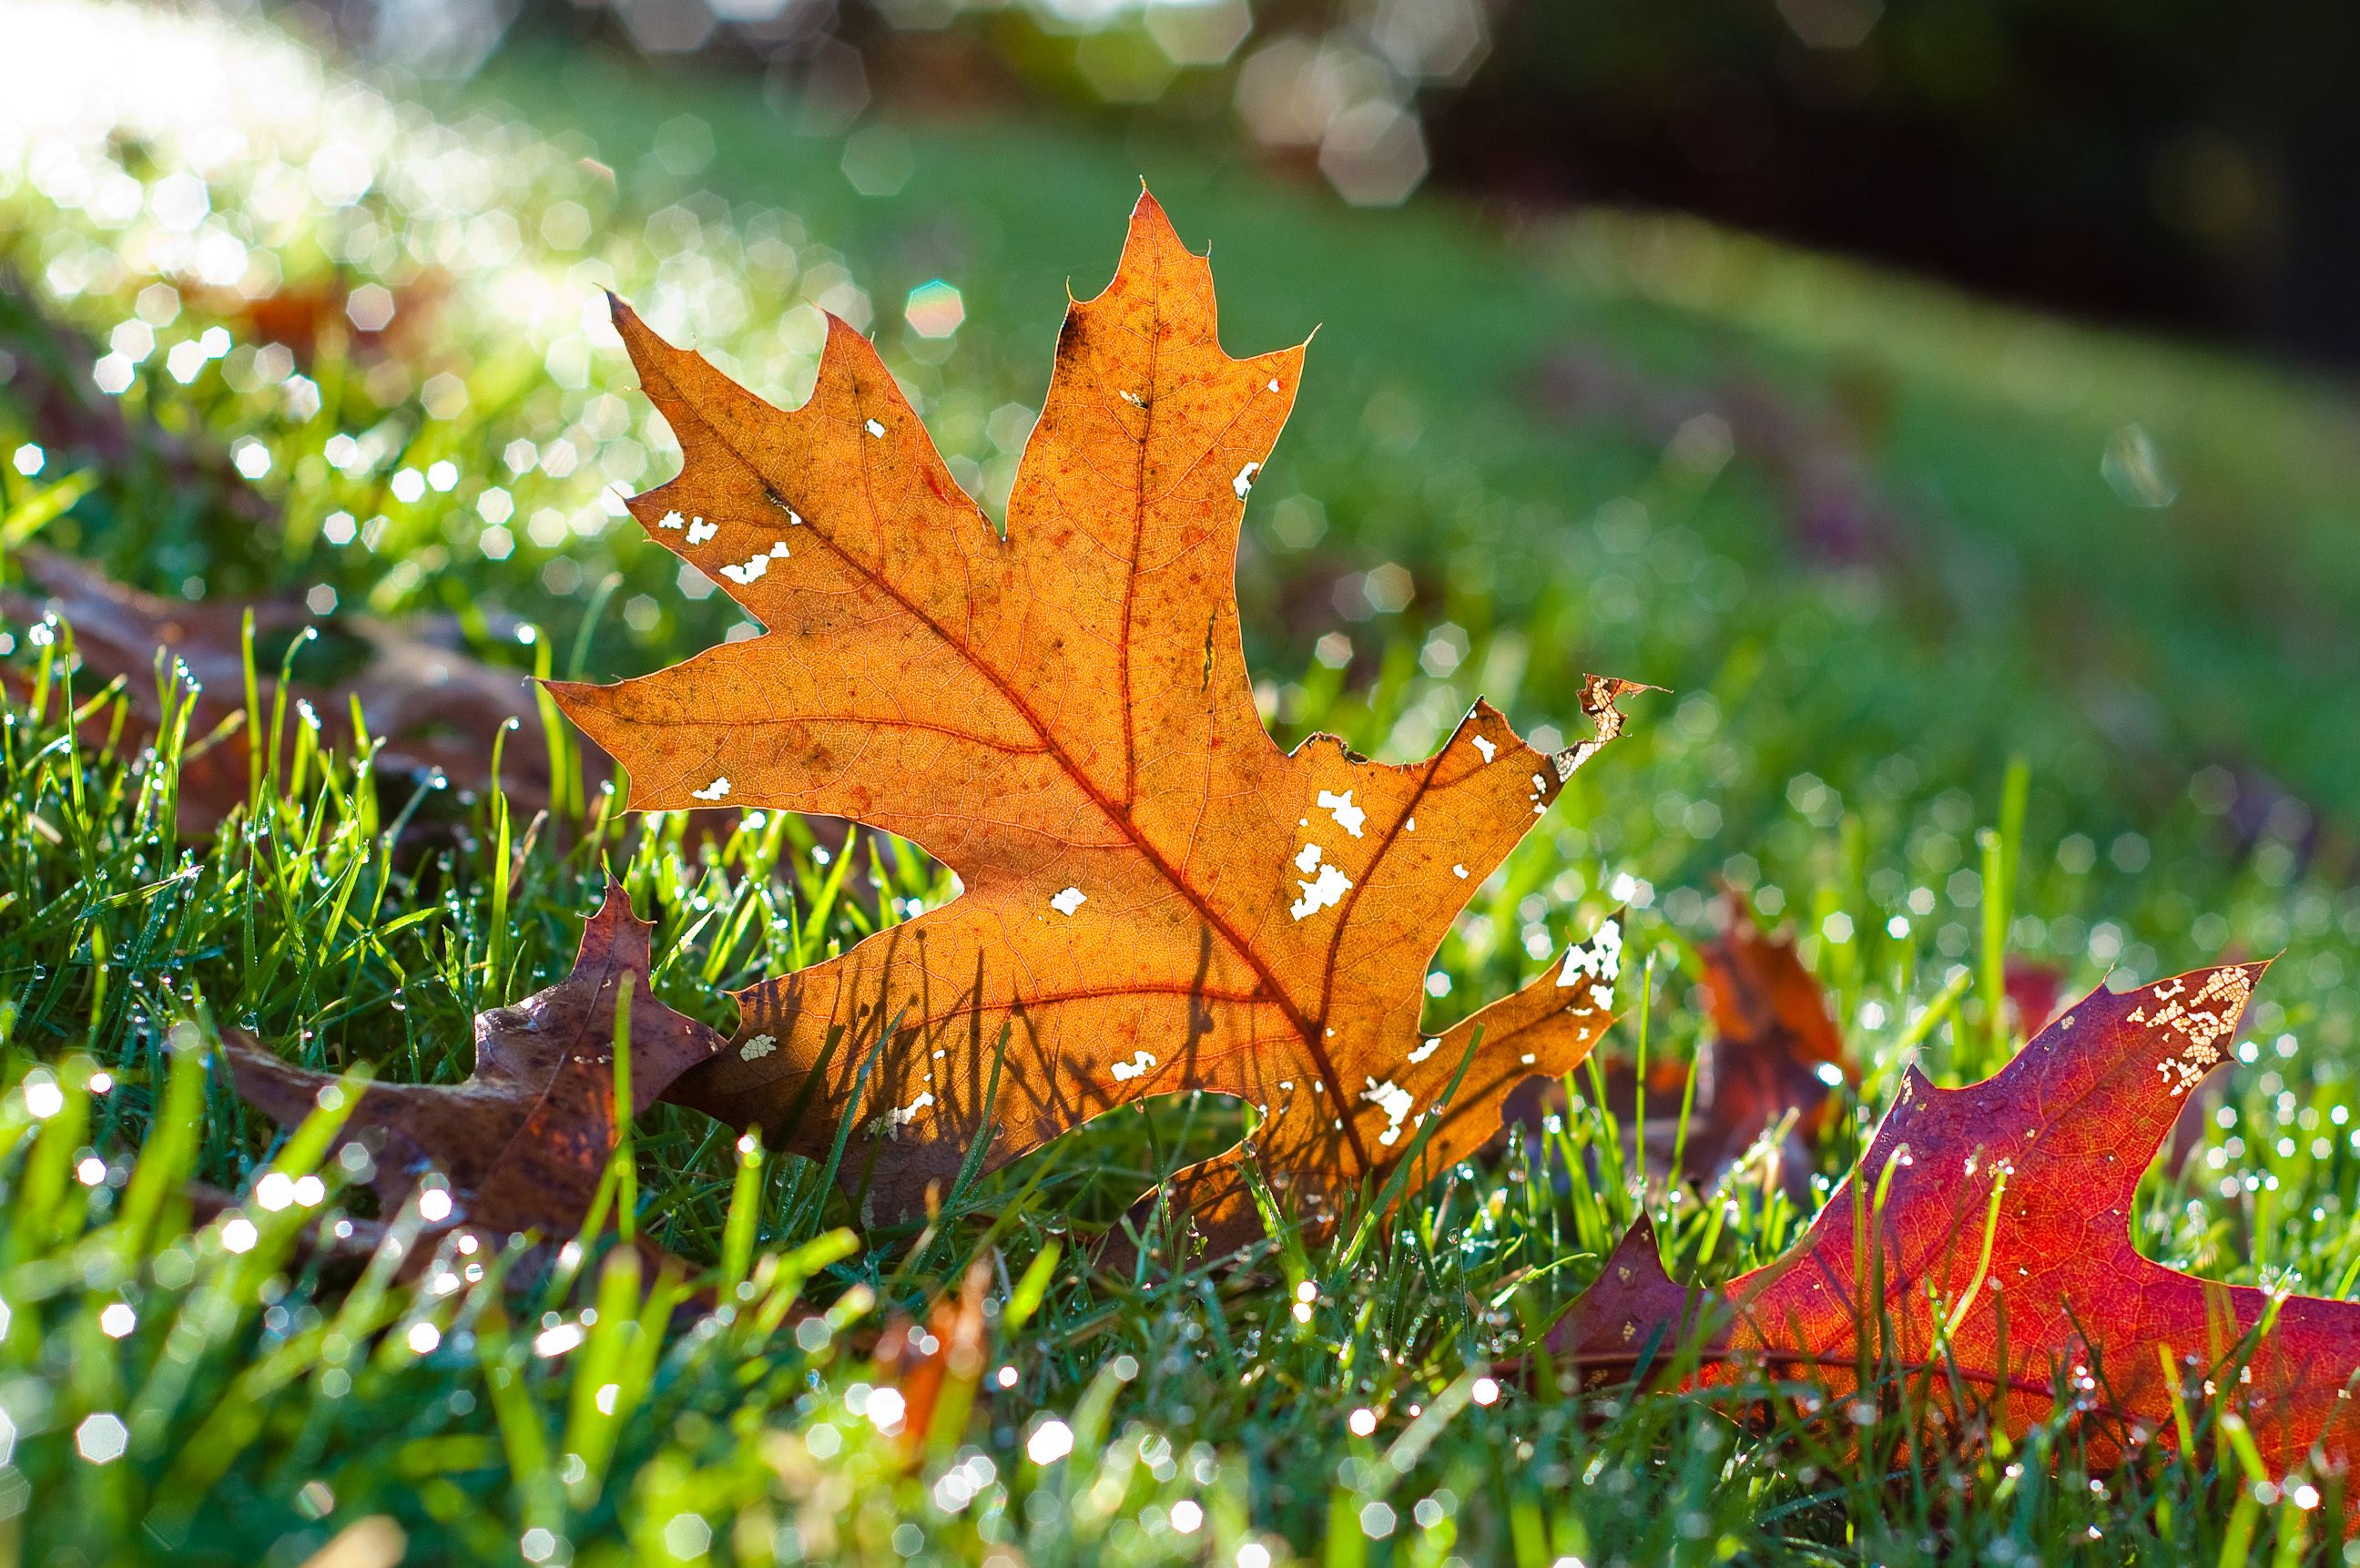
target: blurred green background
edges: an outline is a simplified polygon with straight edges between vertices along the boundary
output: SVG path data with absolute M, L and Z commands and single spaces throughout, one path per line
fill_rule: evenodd
M 322 15 L 363 49 L 462 75 L 496 49 L 607 46 L 669 66 L 713 66 L 762 78 L 802 130 L 848 130 L 865 108 L 933 115 L 1046 109 L 1069 124 L 1169 126 L 1238 142 L 1261 161 L 1327 182 L 1349 202 L 1387 206 L 1426 182 L 1517 211 L 1602 201 L 1688 210 L 1780 237 L 1901 264 L 2020 301 L 2348 366 L 2360 356 L 2360 311 L 2346 282 L 2360 254 L 2360 122 L 2345 83 L 2360 19 L 2328 0 L 2131 5 L 2100 0 L 1702 0 L 1676 6 L 1613 0 L 341 0 Z

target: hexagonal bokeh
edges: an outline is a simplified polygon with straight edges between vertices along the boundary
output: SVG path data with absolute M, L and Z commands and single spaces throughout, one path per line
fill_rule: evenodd
M 1411 113 L 1382 100 L 1366 100 L 1344 111 L 1331 122 L 1321 143 L 1318 165 L 1345 201 L 1361 206 L 1396 205 L 1406 198 L 1423 179 L 1429 166 L 1420 125 Z
M 1381 0 L 1371 19 L 1370 37 L 1388 60 L 1408 76 L 1451 82 L 1465 82 L 1488 51 L 1489 33 L 1485 14 L 1477 0 Z M 1878 5 L 1881 0 L 1805 0 L 1819 5 Z
M 1175 65 L 1217 65 L 1227 61 L 1250 32 L 1254 22 L 1248 0 L 1153 0 L 1142 11 L 1142 26 L 1159 49 Z
M 1087 33 L 1075 43 L 1075 66 L 1096 95 L 1109 103 L 1149 103 L 1161 96 L 1177 75 L 1178 68 L 1167 52 L 1145 32 L 1127 26 Z
M 76 1447 L 83 1460 L 95 1464 L 107 1464 L 121 1457 L 127 1448 L 128 1431 L 124 1422 L 115 1414 L 101 1412 L 87 1417 L 76 1430 Z
M 1335 119 L 1356 104 L 1375 100 L 1393 101 L 1403 89 L 1387 61 L 1349 42 L 1288 36 L 1258 49 L 1240 69 L 1234 102 L 1250 132 L 1266 147 L 1306 147 L 1320 145 Z
M 1883 15 L 1883 0 L 1778 0 L 1777 9 L 1800 41 L 1814 49 L 1841 50 L 1855 49 L 1864 42 Z
M 947 338 L 955 334 L 965 318 L 963 295 L 956 286 L 937 279 L 914 288 L 907 297 L 904 314 L 909 327 L 921 336 L 931 339 Z
M 621 20 L 636 44 L 650 53 L 685 53 L 702 47 L 718 26 L 713 11 L 701 0 L 626 0 L 620 10 Z
M 914 171 L 914 158 L 907 137 L 891 126 L 880 124 L 863 128 L 847 137 L 840 167 L 849 181 L 863 195 L 882 197 L 897 194 Z

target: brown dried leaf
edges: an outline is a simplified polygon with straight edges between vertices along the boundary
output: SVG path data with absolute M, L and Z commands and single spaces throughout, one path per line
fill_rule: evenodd
M 0 608 L 19 618 L 35 619 L 51 608 L 71 625 L 83 663 L 76 691 L 84 696 L 118 675 L 126 679 L 130 718 L 123 743 L 135 747 L 153 740 L 159 719 L 154 670 L 159 651 L 179 663 L 200 686 L 187 730 L 191 751 L 179 775 L 180 832 L 200 836 L 248 800 L 250 770 L 242 642 L 242 618 L 253 611 L 257 649 L 281 648 L 310 627 L 336 642 L 325 663 L 352 666 L 325 683 L 293 680 L 287 685 L 290 749 L 300 701 L 317 717 L 322 745 L 350 751 L 352 698 L 358 697 L 370 735 L 385 741 L 376 762 L 379 775 L 441 773 L 457 788 L 487 791 L 491 785 L 489 738 L 512 719 L 531 743 L 511 742 L 504 751 L 500 782 L 514 809 L 529 813 L 548 806 L 549 762 L 529 680 L 362 616 L 326 621 L 284 600 L 180 602 L 117 585 L 89 565 L 39 546 L 26 546 L 14 558 L 49 601 L 0 590 Z M 277 658 L 257 655 L 259 703 L 267 717 L 278 691 Z M 235 726 L 214 744 L 197 749 L 226 725 Z M 108 720 L 103 713 L 90 722 L 101 736 Z
M 1797 1182 L 1808 1178 L 1809 1146 L 1828 1115 L 1832 1087 L 1821 1069 L 1833 1069 L 1845 1080 L 1858 1076 L 1817 979 L 1802 967 L 1790 937 L 1768 938 L 1753 924 L 1742 895 L 1730 895 L 1728 926 L 1721 936 L 1700 946 L 1713 1036 L 1699 1053 L 1696 1111 L 1689 1126 L 1687 1160 L 1690 1172 L 1707 1178 L 1734 1162 L 1791 1111 L 1797 1113 L 1779 1161 L 1783 1172 Z
M 430 1173 L 440 1173 L 451 1191 L 452 1212 L 427 1231 L 468 1230 L 495 1239 L 527 1231 L 570 1238 L 583 1224 L 621 1133 L 615 1118 L 615 1029 L 620 981 L 629 976 L 632 1113 L 643 1113 L 683 1072 L 712 1057 L 724 1043 L 715 1031 L 666 1007 L 650 992 L 650 925 L 634 917 L 624 888 L 613 883 L 585 928 L 574 970 L 565 980 L 515 1004 L 483 1012 L 475 1020 L 476 1066 L 473 1076 L 457 1085 L 370 1083 L 349 1115 L 346 1139 L 374 1147 L 373 1186 L 388 1216 L 406 1203 Z M 243 1033 L 224 1030 L 224 1042 L 237 1093 L 286 1127 L 299 1125 L 336 1078 L 293 1066 Z

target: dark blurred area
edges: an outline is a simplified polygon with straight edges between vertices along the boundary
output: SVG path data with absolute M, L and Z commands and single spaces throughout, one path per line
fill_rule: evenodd
M 1229 138 L 1360 205 L 1386 205 L 1437 186 L 1517 211 L 1597 202 L 1676 208 L 1786 239 L 1916 269 L 1993 295 L 2104 321 L 2256 345 L 2321 366 L 2360 365 L 2360 119 L 2346 77 L 2360 50 L 2360 9 L 2344 0 L 2273 0 L 2234 8 L 2220 0 L 305 0 L 320 29 L 440 74 L 468 74 L 498 48 L 624 49 L 691 68 L 760 72 L 788 124 L 810 135 L 847 135 L 867 115 L 1028 109 Z
M 1488 61 L 1456 98 L 1427 117 L 1440 180 L 1529 200 L 1635 202 L 1688 209 L 1743 226 L 1928 270 L 1988 292 L 2097 317 L 2262 342 L 2300 357 L 2347 365 L 2360 361 L 2360 125 L 2350 74 L 2360 55 L 2360 8 L 2336 0 L 2270 0 L 2236 7 L 2212 0 L 1543 0 L 1507 11 Z

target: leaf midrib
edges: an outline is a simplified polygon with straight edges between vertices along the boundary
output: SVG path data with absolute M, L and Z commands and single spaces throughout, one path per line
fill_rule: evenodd
M 1307 1017 L 1270 966 L 1134 825 L 1128 806 L 1119 806 L 1087 776 L 1008 676 L 950 633 L 880 572 L 870 572 L 838 543 L 814 516 L 806 519 L 806 527 L 847 568 L 885 594 L 912 620 L 926 628 L 984 677 L 1032 730 L 1043 750 L 1083 795 L 1254 974 L 1268 1000 L 1280 1010 L 1327 1081 L 1334 1082 L 1340 1105 L 1347 1093 L 1321 1037 L 1321 1024 Z M 674 396 L 702 422 L 720 444 L 756 475 L 775 502 L 785 504 L 759 462 L 738 447 L 666 371 L 656 369 Z M 858 448 L 864 499 L 881 537 L 886 537 L 866 451 Z M 1362 1143 L 1355 1117 L 1338 1118 L 1363 1172 L 1377 1169 Z M 850 378 L 857 406 L 864 391 L 858 367 L 853 366 Z M 1008 548 L 1014 539 L 992 532 L 993 542 Z M 1124 644 L 1125 677 L 1128 682 L 1130 647 L 1127 634 Z M 1127 745 L 1131 708 L 1126 690 L 1125 716 Z M 1139 563 L 1130 563 L 1131 585 L 1135 586 Z M 1144 507 L 1143 493 L 1135 504 Z

